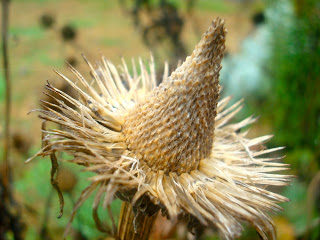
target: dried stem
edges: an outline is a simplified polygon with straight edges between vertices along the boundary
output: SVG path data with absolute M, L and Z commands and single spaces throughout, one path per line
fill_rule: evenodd
M 4 142 L 4 157 L 3 155 L 4 162 L 4 166 L 3 181 L 5 192 L 6 197 L 9 197 L 10 193 L 10 187 L 11 169 L 9 157 L 10 149 L 10 123 L 11 101 L 11 85 L 9 68 L 8 45 L 8 36 L 9 14 L 9 0 L 2 0 L 2 43 L 3 63 L 5 82 L 6 87 L 5 96 L 5 111 Z
M 155 214 L 152 216 L 145 215 L 141 214 L 134 214 L 133 208 L 131 204 L 127 202 L 123 202 L 121 208 L 121 209 L 118 228 L 118 233 L 117 240 L 147 240 L 149 237 L 151 230 L 152 227 L 157 214 Z

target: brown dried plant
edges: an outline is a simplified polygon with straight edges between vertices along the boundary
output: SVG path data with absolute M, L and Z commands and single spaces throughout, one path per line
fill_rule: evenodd
M 94 67 L 87 61 L 94 79 L 90 84 L 77 70 L 70 66 L 81 86 L 60 73 L 56 73 L 68 82 L 79 95 L 78 101 L 48 83 L 45 88 L 54 95 L 58 94 L 64 101 L 56 99 L 58 104 L 45 103 L 44 109 L 39 109 L 41 119 L 58 124 L 61 128 L 43 129 L 43 147 L 36 156 L 51 156 L 52 162 L 56 164 L 55 152 L 65 152 L 75 157 L 70 162 L 85 166 L 85 170 L 94 172 L 95 176 L 91 178 L 91 183 L 82 193 L 72 215 L 71 220 L 78 208 L 94 190 L 98 188 L 93 207 L 95 213 L 100 201 L 106 208 L 116 196 L 131 203 L 136 216 L 143 214 L 151 216 L 161 210 L 169 219 L 176 219 L 181 216 L 189 216 L 201 225 L 215 227 L 224 239 L 233 239 L 241 234 L 243 221 L 252 224 L 264 239 L 275 239 L 275 227 L 267 212 L 280 210 L 278 203 L 288 200 L 284 197 L 268 190 L 268 186 L 285 186 L 288 182 L 291 176 L 275 173 L 287 169 L 287 165 L 277 161 L 281 158 L 268 157 L 268 154 L 276 152 L 282 148 L 267 149 L 262 145 L 270 139 L 270 135 L 250 139 L 242 129 L 256 121 L 252 116 L 239 122 L 229 123 L 241 108 L 241 101 L 227 107 L 230 97 L 218 101 L 220 89 L 219 82 L 219 73 L 225 47 L 225 29 L 223 20 L 218 18 L 210 25 L 191 55 L 168 77 L 168 68 L 165 68 L 161 85 L 157 86 L 153 57 L 146 67 L 139 59 L 140 75 L 133 62 L 133 74 L 129 73 L 125 60 L 119 70 L 105 58 Z M 103 229 L 101 222 L 94 215 L 99 229 Z M 53 169 L 52 178 L 53 184 L 55 171 Z

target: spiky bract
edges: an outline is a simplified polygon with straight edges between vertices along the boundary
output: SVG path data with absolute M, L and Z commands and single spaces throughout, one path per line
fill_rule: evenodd
M 90 186 L 83 191 L 74 212 L 95 188 L 99 188 L 94 204 L 95 210 L 104 193 L 104 206 L 108 205 L 115 196 L 127 196 L 127 200 L 135 204 L 139 199 L 147 197 L 152 203 L 160 208 L 171 218 L 185 214 L 194 216 L 202 225 L 216 226 L 223 237 L 229 240 L 240 235 L 242 227 L 241 220 L 253 224 L 264 239 L 276 237 L 272 220 L 265 212 L 279 210 L 277 203 L 287 201 L 285 197 L 267 190 L 268 186 L 281 186 L 287 184 L 289 176 L 273 173 L 286 169 L 286 165 L 276 162 L 277 159 L 266 155 L 282 148 L 265 149 L 263 145 L 271 136 L 266 136 L 250 139 L 242 129 L 256 120 L 251 117 L 236 123 L 229 122 L 241 108 L 241 102 L 236 103 L 230 107 L 226 107 L 231 98 L 222 99 L 218 103 L 219 89 L 219 73 L 224 50 L 225 32 L 223 20 L 216 19 L 204 35 L 190 57 L 168 77 L 167 65 L 160 86 L 156 86 L 155 66 L 152 57 L 147 67 L 139 59 L 140 75 L 133 62 L 133 74 L 129 73 L 127 65 L 124 61 L 119 71 L 112 63 L 103 58 L 101 63 L 94 67 L 88 62 L 94 82 L 90 85 L 82 75 L 70 66 L 72 72 L 76 75 L 81 87 L 58 72 L 77 92 L 79 96 L 76 100 L 47 83 L 46 88 L 64 99 L 55 105 L 47 103 L 40 112 L 40 119 L 58 124 L 61 127 L 43 131 L 47 143 L 36 156 L 44 156 L 63 151 L 75 157 L 70 161 L 84 166 L 87 170 L 96 173 Z

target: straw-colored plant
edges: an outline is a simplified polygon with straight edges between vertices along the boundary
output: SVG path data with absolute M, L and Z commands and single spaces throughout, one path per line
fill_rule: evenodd
M 55 152 L 65 152 L 75 157 L 70 161 L 83 166 L 87 170 L 95 173 L 90 185 L 83 191 L 73 213 L 94 190 L 98 188 L 93 207 L 94 212 L 101 200 L 106 208 L 116 196 L 125 201 L 119 225 L 118 239 L 146 239 L 153 220 L 151 216 L 161 211 L 170 219 L 176 219 L 181 216 L 187 216 L 200 225 L 215 227 L 223 238 L 232 239 L 241 235 L 243 221 L 252 224 L 264 239 L 275 239 L 275 228 L 271 219 L 266 212 L 281 210 L 277 203 L 287 201 L 285 197 L 267 190 L 269 186 L 282 186 L 287 184 L 290 176 L 274 173 L 286 169 L 286 164 L 277 162 L 278 158 L 266 156 L 282 148 L 266 149 L 263 145 L 271 136 L 264 136 L 250 139 L 242 129 L 255 121 L 252 116 L 234 124 L 229 121 L 241 110 L 241 101 L 227 108 L 230 97 L 218 101 L 220 89 L 219 82 L 219 73 L 225 47 L 225 33 L 224 22 L 217 18 L 202 37 L 192 54 L 169 76 L 166 66 L 160 86 L 156 86 L 155 66 L 152 57 L 148 67 L 139 60 L 140 70 L 138 75 L 134 62 L 131 75 L 124 60 L 119 71 L 110 61 L 104 59 L 94 67 L 88 62 L 93 80 L 88 81 L 76 70 L 70 66 L 81 86 L 59 73 L 78 93 L 78 99 L 73 98 L 48 83 L 46 89 L 64 99 L 56 104 L 45 105 L 45 110 L 39 110 L 41 119 L 58 124 L 60 128 L 43 129 L 43 138 L 44 146 L 36 156 L 51 156 L 52 162 L 56 165 Z M 98 227 L 102 229 L 102 224 L 94 213 Z

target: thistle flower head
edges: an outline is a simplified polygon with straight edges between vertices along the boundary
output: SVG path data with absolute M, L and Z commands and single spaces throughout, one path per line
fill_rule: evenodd
M 155 66 L 152 57 L 149 64 L 150 72 L 140 59 L 140 76 L 133 62 L 133 74 L 129 73 L 125 60 L 119 71 L 110 61 L 104 59 L 94 67 L 88 62 L 93 78 L 93 84 L 89 84 L 78 71 L 70 67 L 82 86 L 78 86 L 75 82 L 58 73 L 63 78 L 77 91 L 79 98 L 75 99 L 47 83 L 46 88 L 64 99 L 56 104 L 46 105 L 44 110 L 40 110 L 40 118 L 57 124 L 62 127 L 43 131 L 45 144 L 36 156 L 52 155 L 56 152 L 66 152 L 74 156 L 72 162 L 85 166 L 86 169 L 95 173 L 90 186 L 84 190 L 74 212 L 89 195 L 97 188 L 98 190 L 94 204 L 94 210 L 101 200 L 106 206 L 116 197 L 129 201 L 141 212 L 152 214 L 160 209 L 171 219 L 182 215 L 189 216 L 206 226 L 215 226 L 224 238 L 229 239 L 239 236 L 242 229 L 241 222 L 250 222 L 264 239 L 275 239 L 275 230 L 271 219 L 265 212 L 279 210 L 277 203 L 287 201 L 285 197 L 267 190 L 267 186 L 281 186 L 287 184 L 289 176 L 273 173 L 286 169 L 286 165 L 274 161 L 278 159 L 265 156 L 281 148 L 266 149 L 262 146 L 271 136 L 264 136 L 252 139 L 247 137 L 247 131 L 240 130 L 256 120 L 251 117 L 235 123 L 229 122 L 241 108 L 241 101 L 227 108 L 230 98 L 225 98 L 219 101 L 219 73 L 225 45 L 225 36 L 226 32 L 222 19 L 215 19 L 191 55 L 169 76 L 166 68 L 161 84 L 156 86 Z M 140 203 L 145 200 L 153 206 L 148 209 Z

